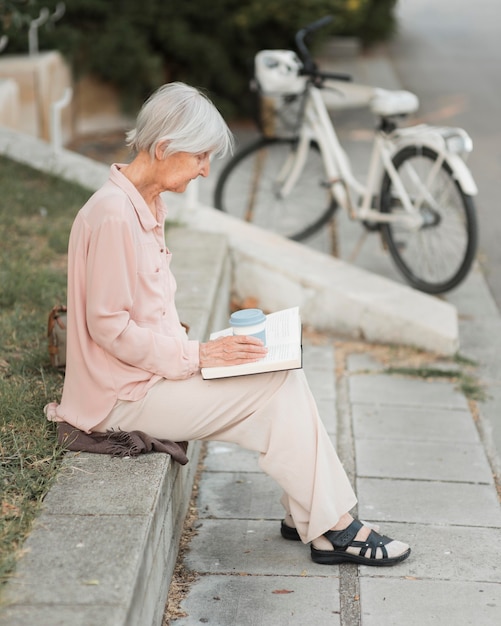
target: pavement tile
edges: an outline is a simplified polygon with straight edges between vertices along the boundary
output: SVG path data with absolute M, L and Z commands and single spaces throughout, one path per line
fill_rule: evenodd
M 184 558 L 184 562 L 188 568 L 202 574 L 228 574 L 243 573 L 255 575 L 288 576 L 339 576 L 339 566 L 328 567 L 316 564 L 311 561 L 309 547 L 300 542 L 284 540 L 280 534 L 280 526 L 279 521 L 204 519 L 197 526 L 197 533 L 191 542 L 189 551 Z
M 327 377 L 327 375 L 322 376 L 309 371 L 306 376 L 309 386 L 316 399 L 320 400 L 327 399 L 335 402 L 336 394 L 331 376 Z
M 304 342 L 303 345 L 303 359 L 305 368 L 310 372 L 319 372 L 329 378 L 332 384 L 335 379 L 334 374 L 335 367 L 334 350 L 332 346 L 328 343 L 319 345 L 315 345 Z
M 234 518 L 279 520 L 283 519 L 284 511 L 279 501 L 282 493 L 280 487 L 269 477 L 263 473 L 239 472 L 205 472 L 200 481 L 198 503 L 200 517 L 212 517 L 230 519 Z
M 460 332 L 463 326 L 465 331 L 461 336 L 461 353 L 467 355 L 475 355 L 475 360 L 480 363 L 481 372 L 486 372 L 494 379 L 499 379 L 500 375 L 498 366 L 501 347 L 501 320 L 499 315 L 488 316 L 477 316 L 473 319 L 469 319 L 460 324 Z M 468 292 L 468 298 L 472 296 Z
M 411 523 L 420 523 L 501 528 L 501 509 L 495 489 L 489 485 L 409 480 L 391 480 L 375 478 L 358 478 L 356 482 L 359 502 L 358 512 L 361 519 L 377 521 L 391 521 Z
M 382 404 L 389 405 L 412 406 L 460 409 L 466 410 L 469 406 L 463 394 L 457 390 L 453 384 L 448 382 L 438 382 L 392 375 L 375 374 L 377 375 L 355 375 L 349 377 L 350 398 L 353 403 L 367 403 L 373 405 Z
M 358 477 L 383 477 L 401 479 L 408 479 L 471 482 L 493 484 L 493 476 L 483 448 L 480 444 L 437 442 L 383 440 L 363 438 L 355 441 L 357 473 Z
M 242 449 L 236 444 L 221 442 L 209 442 L 207 446 L 207 455 L 204 460 L 204 468 L 208 471 L 240 471 L 255 472 L 259 469 L 258 464 L 259 454 L 253 451 Z
M 385 365 L 367 353 L 354 353 L 348 355 L 346 361 L 346 368 L 348 372 L 352 372 L 377 371 L 384 371 Z
M 126 622 L 127 616 L 125 608 L 106 604 L 90 606 L 64 605 L 58 606 L 56 614 L 52 605 L 34 604 L 36 605 L 8 607 L 2 611 L 0 623 L 10 626 L 69 626 L 98 626 L 102 625 L 111 626 L 123 626 Z
M 499 477 L 501 477 L 501 389 L 501 385 L 489 385 L 489 396 L 479 405 L 481 418 L 480 426 L 484 434 L 486 449 L 490 455 L 491 461 Z
M 325 399 L 320 399 L 316 401 L 316 402 L 320 417 L 328 433 L 334 438 L 337 432 L 337 414 L 336 410 L 335 399 L 331 398 Z
M 352 408 L 353 428 L 355 439 L 367 438 L 371 439 L 380 438 L 386 440 L 402 440 L 468 443 L 480 443 L 480 439 L 472 417 L 470 411 L 459 409 L 451 409 L 391 406 L 382 404 L 373 406 L 354 404 Z
M 494 626 L 500 626 L 501 585 L 483 582 L 437 581 L 370 579 L 365 578 L 360 580 L 361 614 L 361 626 Z
M 189 615 L 175 621 L 176 626 L 198 626 L 201 622 L 221 626 L 305 626 L 318 623 L 340 626 L 339 581 L 334 577 L 325 578 L 286 576 L 203 576 L 191 588 L 189 597 L 183 601 L 182 607 Z
M 316 346 L 303 344 L 303 368 L 311 390 L 317 400 L 326 398 L 335 400 L 336 394 L 334 351 L 332 345 L 324 345 Z

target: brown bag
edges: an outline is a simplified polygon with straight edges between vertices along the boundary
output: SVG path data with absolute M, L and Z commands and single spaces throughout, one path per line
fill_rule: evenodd
M 66 364 L 66 336 L 67 308 L 65 305 L 55 305 L 49 313 L 48 322 L 48 348 L 51 365 L 59 369 L 64 369 Z

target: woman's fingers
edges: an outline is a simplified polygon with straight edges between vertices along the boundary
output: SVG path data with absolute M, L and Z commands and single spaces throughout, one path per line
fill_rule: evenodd
M 258 360 L 264 357 L 267 353 L 267 349 L 259 339 L 249 336 L 234 336 L 232 335 L 219 338 L 200 345 L 200 367 L 206 367 L 224 365 L 234 365 Z

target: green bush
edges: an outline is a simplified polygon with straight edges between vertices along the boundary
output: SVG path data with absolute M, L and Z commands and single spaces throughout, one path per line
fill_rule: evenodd
M 125 107 L 132 111 L 155 88 L 166 81 L 179 80 L 208 89 L 223 114 L 230 117 L 247 113 L 248 88 L 254 54 L 261 48 L 288 48 L 294 46 L 294 34 L 300 27 L 327 14 L 335 16 L 332 24 L 317 34 L 311 44 L 318 44 L 332 34 L 356 36 L 368 43 L 387 37 L 394 28 L 392 13 L 396 0 L 295 0 L 292 11 L 290 0 L 189 0 L 181 3 L 176 0 L 122 0 L 116 3 L 105 0 L 73 0 L 67 2 L 66 13 L 57 24 L 42 27 L 39 32 L 40 48 L 58 48 L 71 63 L 76 76 L 90 72 L 120 87 Z M 25 13 L 38 14 L 42 5 L 54 10 L 59 0 L 10 0 L 9 4 L 21 5 Z M 27 36 L 25 27 L 11 33 L 9 51 L 27 49 Z

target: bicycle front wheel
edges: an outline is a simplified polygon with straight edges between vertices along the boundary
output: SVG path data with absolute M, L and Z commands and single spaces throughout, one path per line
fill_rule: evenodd
M 214 202 L 216 208 L 259 226 L 298 241 L 308 238 L 328 222 L 334 213 L 336 205 L 326 185 L 322 158 L 316 143 L 311 142 L 305 163 L 292 190 L 284 196 L 283 185 L 295 162 L 297 141 L 286 139 L 273 139 L 261 138 L 237 153 L 222 170 L 216 186 Z
M 439 154 L 427 147 L 407 146 L 395 154 L 393 163 L 408 195 L 422 219 L 421 227 L 413 228 L 399 221 L 382 224 L 381 231 L 390 253 L 401 273 L 413 287 L 431 294 L 445 293 L 459 284 L 467 275 L 475 257 L 477 246 L 477 223 L 475 209 L 472 197 L 464 193 L 455 178 L 449 165 L 444 161 L 437 172 L 436 162 Z M 380 210 L 384 213 L 408 215 L 404 210 L 389 175 L 385 173 L 382 183 Z

